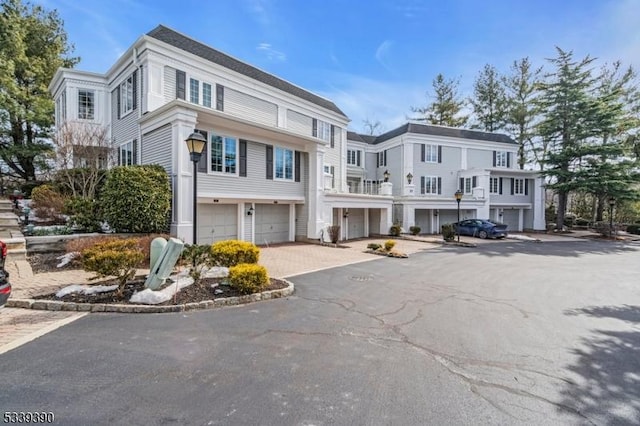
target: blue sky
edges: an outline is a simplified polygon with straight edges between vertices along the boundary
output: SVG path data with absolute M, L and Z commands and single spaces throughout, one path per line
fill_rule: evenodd
M 224 52 L 334 101 L 352 120 L 349 128 L 362 131 L 363 120 L 380 121 L 386 131 L 403 123 L 411 114 L 410 106 L 423 106 L 428 103 L 432 80 L 438 72 L 449 78 L 459 78 L 461 92 L 471 95 L 474 79 L 483 65 L 489 62 L 505 73 L 513 61 L 527 56 L 537 65 L 545 65 L 545 58 L 555 56 L 555 46 L 572 51 L 579 57 L 590 55 L 599 58 L 598 65 L 620 59 L 625 65 L 640 67 L 640 0 L 510 0 L 368 0 L 212 0 L 208 1 L 122 0 L 43 0 L 35 2 L 49 9 L 58 9 L 77 55 L 82 57 L 78 69 L 103 73 L 140 36 L 162 23 Z

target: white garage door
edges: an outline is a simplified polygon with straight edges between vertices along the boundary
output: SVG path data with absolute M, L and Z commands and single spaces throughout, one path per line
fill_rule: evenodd
M 510 210 L 505 209 L 503 212 L 502 222 L 507 225 L 507 231 L 519 231 L 518 227 L 519 223 L 519 210 L 514 209 Z
M 348 238 L 352 239 L 365 237 L 364 230 L 365 232 L 365 226 L 364 209 L 349 209 L 348 224 Z
M 257 204 L 255 207 L 255 243 L 258 245 L 266 245 L 276 243 L 289 241 L 289 205 L 267 204 Z
M 217 241 L 233 239 L 237 239 L 237 205 L 220 205 L 200 204 L 198 207 L 198 244 L 210 244 Z

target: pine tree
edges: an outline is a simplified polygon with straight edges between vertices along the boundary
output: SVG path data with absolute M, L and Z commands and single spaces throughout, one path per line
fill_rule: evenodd
M 518 165 L 522 170 L 527 161 L 527 152 L 531 153 L 535 162 L 540 165 L 541 171 L 544 166 L 543 158 L 546 152 L 546 146 L 542 144 L 535 146 L 534 141 L 534 123 L 537 116 L 537 111 L 535 101 L 537 94 L 537 85 L 540 80 L 542 68 L 534 68 L 527 57 L 513 62 L 510 74 L 503 78 L 507 99 L 507 117 L 506 128 L 518 144 Z
M 465 104 L 464 99 L 460 96 L 458 91 L 459 81 L 455 79 L 446 79 L 442 74 L 438 74 L 432 83 L 435 94 L 433 95 L 434 101 L 426 107 L 422 108 L 416 107 L 411 107 L 412 111 L 422 115 L 415 120 L 425 121 L 431 124 L 454 127 L 462 127 L 466 124 L 468 117 L 460 114 L 461 111 Z
M 495 132 L 504 128 L 508 117 L 507 101 L 505 87 L 502 79 L 493 65 L 486 64 L 483 69 L 476 78 L 474 84 L 474 96 L 469 98 L 469 103 L 472 105 L 476 123 L 471 127 L 490 132 Z
M 72 50 L 72 46 L 68 44 L 62 21 L 56 11 L 45 11 L 41 6 L 25 4 L 20 0 L 0 0 L 0 157 L 8 166 L 10 175 L 28 182 L 35 181 L 38 169 L 45 166 L 45 155 L 51 151 L 51 145 L 47 142 L 53 123 L 54 103 L 48 91 L 48 85 L 58 67 L 72 67 L 79 59 L 66 56 Z

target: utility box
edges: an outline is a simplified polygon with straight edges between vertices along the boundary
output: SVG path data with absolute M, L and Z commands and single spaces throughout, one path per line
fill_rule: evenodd
M 171 238 L 164 246 L 159 256 L 152 267 L 144 286 L 152 290 L 156 290 L 160 288 L 171 274 L 177 261 L 181 254 L 185 244 L 182 241 L 175 238 Z

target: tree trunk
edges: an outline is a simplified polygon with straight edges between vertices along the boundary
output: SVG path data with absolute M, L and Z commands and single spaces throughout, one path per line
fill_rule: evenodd
M 558 194 L 558 205 L 557 210 L 556 229 L 561 231 L 563 229 L 566 210 L 567 205 L 568 193 L 565 191 L 559 191 Z
M 605 207 L 605 197 L 602 195 L 598 195 L 597 200 L 596 214 L 595 221 L 598 222 L 603 221 L 603 215 Z

